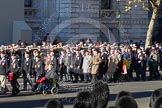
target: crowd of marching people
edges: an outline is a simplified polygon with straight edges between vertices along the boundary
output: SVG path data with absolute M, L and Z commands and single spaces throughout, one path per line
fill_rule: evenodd
M 76 44 L 72 43 L 64 45 L 62 42 L 56 42 L 52 44 L 45 41 L 34 43 L 30 45 L 22 41 L 16 44 L 14 43 L 10 45 L 1 46 L 0 59 L 0 76 L 1 92 L 6 94 L 6 79 L 10 80 L 12 87 L 12 95 L 15 96 L 20 92 L 19 87 L 20 86 L 18 80 L 16 79 L 22 75 L 23 81 L 23 90 L 27 90 L 27 82 L 31 86 L 31 90 L 36 90 L 37 86 L 37 82 L 39 78 L 45 77 L 46 79 L 53 78 L 57 79 L 58 81 L 62 81 L 75 83 L 82 82 L 86 83 L 91 82 L 89 83 L 94 83 L 99 80 L 102 79 L 108 82 L 133 81 L 132 80 L 140 81 L 139 80 L 145 81 L 148 80 L 157 80 L 162 78 L 159 71 L 162 67 L 162 44 L 156 43 L 146 49 L 142 43 L 136 44 L 138 43 L 114 43 L 112 44 L 104 42 L 104 43 L 99 42 L 93 43 L 89 38 L 85 41 L 81 41 Z M 149 77 L 147 80 L 146 76 L 147 66 L 149 70 Z M 137 73 L 135 77 L 133 73 Z

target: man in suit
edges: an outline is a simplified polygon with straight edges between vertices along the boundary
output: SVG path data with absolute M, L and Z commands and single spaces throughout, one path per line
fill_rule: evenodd
M 107 60 L 108 56 L 108 55 L 105 49 L 106 48 L 101 47 L 100 49 L 102 62 L 100 64 L 99 79 L 100 79 L 104 76 L 102 75 L 105 75 L 108 69 L 108 58 Z
M 66 56 L 64 51 L 61 51 L 61 53 L 59 59 L 59 64 L 60 78 L 61 82 L 63 79 L 63 74 L 65 76 L 65 80 L 67 80 L 66 77 L 67 72 L 66 74 L 66 72 L 65 59 Z
M 52 50 L 50 53 L 51 64 L 52 63 L 54 71 L 56 72 L 57 68 L 57 59 L 54 52 Z
M 157 52 L 154 47 L 151 49 L 151 53 L 149 59 L 149 64 L 150 76 L 150 80 L 154 79 L 158 79 L 159 75 L 158 68 L 158 59 Z
M 145 69 L 143 68 L 147 68 L 145 66 L 145 61 L 144 54 L 143 54 L 141 49 L 137 49 L 137 62 L 136 69 L 137 67 L 136 71 L 137 75 L 136 80 L 139 81 L 140 79 L 140 74 L 141 76 L 143 81 L 147 80 L 146 79 Z
M 32 64 L 32 60 L 30 59 L 29 54 L 28 52 L 25 52 L 25 59 L 23 63 L 23 67 L 22 65 L 23 69 L 23 75 L 24 89 L 22 90 L 27 90 L 27 82 L 28 82 L 32 89 L 32 87 L 33 83 L 32 85 L 31 74 Z
M 36 72 L 36 58 L 40 55 L 38 50 L 34 50 L 32 55 L 33 55 L 31 59 L 32 61 L 32 76 L 34 77 L 34 81 L 35 83 L 37 79 Z M 39 56 L 39 58 L 40 58 L 40 57 Z
M 43 64 L 41 60 L 41 57 L 40 56 L 36 56 L 35 59 L 34 64 L 33 62 L 33 67 L 35 74 L 35 83 L 37 84 L 33 85 L 32 90 L 33 91 L 35 91 L 37 88 L 39 83 L 37 83 L 37 80 L 41 78 L 45 75 L 44 70 Z
M 66 78 L 68 81 L 72 81 L 73 79 L 72 75 L 72 71 L 74 68 L 74 59 L 73 61 L 74 57 L 74 56 L 72 52 L 71 52 L 69 47 L 68 47 L 65 49 L 66 51 L 65 64 L 67 72 L 66 70 L 67 75 L 66 73 Z
M 20 91 L 17 86 L 18 83 L 17 80 L 19 73 L 18 75 L 19 69 L 20 69 L 19 64 L 16 58 L 16 54 L 13 53 L 11 56 L 11 61 L 9 69 L 9 80 L 11 81 L 12 91 L 12 96 L 13 96 L 17 95 Z
M 0 57 L 1 55 L 0 64 L 0 83 L 1 89 L 1 93 L 5 94 L 6 92 L 6 78 L 8 66 L 7 58 L 5 56 L 5 52 L 2 51 Z
M 44 70 L 43 65 L 41 61 L 41 58 L 38 56 L 36 56 L 35 61 L 34 67 L 35 67 L 36 76 L 36 80 L 43 76 L 44 74 Z
M 78 81 L 78 74 L 79 76 L 82 82 L 83 80 L 84 82 L 84 78 L 82 73 L 81 72 L 82 67 L 83 59 L 82 55 L 81 55 L 79 50 L 76 50 L 76 52 L 74 60 L 74 67 L 75 71 L 74 72 L 75 79 L 74 83 L 77 83 Z

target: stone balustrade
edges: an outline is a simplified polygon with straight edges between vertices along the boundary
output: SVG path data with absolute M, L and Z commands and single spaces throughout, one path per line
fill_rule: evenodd
M 100 9 L 100 17 L 103 18 L 110 18 L 115 16 L 117 11 L 115 10 L 106 9 L 102 9 L 101 11 Z

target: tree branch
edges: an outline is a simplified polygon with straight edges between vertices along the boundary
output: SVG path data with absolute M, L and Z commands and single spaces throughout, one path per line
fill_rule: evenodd
M 156 8 L 158 7 L 157 3 L 153 0 L 150 0 L 150 4 L 151 3 L 153 8 L 157 7 Z M 160 0 L 157 0 L 158 3 Z
M 162 0 L 157 0 L 156 2 L 157 6 L 159 6 L 161 1 Z

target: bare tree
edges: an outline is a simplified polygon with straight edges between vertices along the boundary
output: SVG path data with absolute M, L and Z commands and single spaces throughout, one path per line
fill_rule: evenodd
M 151 45 L 152 35 L 156 19 L 158 14 L 158 10 L 161 2 L 162 0 L 147 0 L 148 1 L 150 2 L 153 10 L 152 16 L 148 27 L 146 38 L 145 45 L 145 49 L 148 48 L 149 45 Z M 136 2 L 139 2 L 143 3 L 143 9 L 144 11 L 148 11 L 149 10 L 148 7 L 147 7 L 144 5 L 146 1 L 146 0 L 126 0 L 128 5 L 125 7 L 125 11 L 128 12 L 131 8 L 132 4 Z
M 158 9 L 160 5 L 161 0 L 155 0 L 157 1 L 151 0 L 149 0 L 153 9 L 152 17 L 151 18 L 147 33 L 145 45 L 145 50 L 151 43 L 153 30 L 154 26 L 158 13 Z

